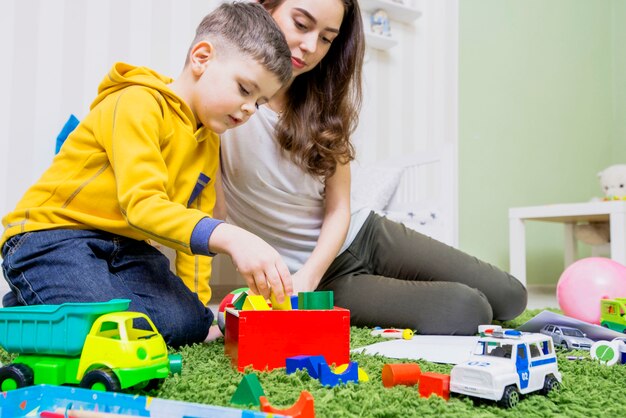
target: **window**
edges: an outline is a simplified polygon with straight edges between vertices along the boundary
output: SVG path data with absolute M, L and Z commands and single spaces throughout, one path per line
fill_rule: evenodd
M 541 344 L 543 354 L 546 355 L 551 354 L 552 352 L 552 345 L 550 340 L 544 340 Z
M 116 322 L 108 321 L 103 321 L 97 335 L 108 338 L 115 339 L 120 339 L 120 334 L 118 325 Z
M 531 358 L 533 358 L 541 356 L 542 354 L 541 350 L 537 342 L 532 344 L 529 344 Z

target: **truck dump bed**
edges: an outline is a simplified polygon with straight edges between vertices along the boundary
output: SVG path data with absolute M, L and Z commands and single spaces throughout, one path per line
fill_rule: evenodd
M 0 346 L 10 353 L 29 354 L 45 354 L 75 356 L 80 355 L 86 337 L 89 332 L 94 321 L 103 314 L 128 310 L 130 302 L 128 299 L 116 299 L 106 302 L 80 303 L 67 303 L 59 305 L 38 305 L 4 308 L 0 309 Z

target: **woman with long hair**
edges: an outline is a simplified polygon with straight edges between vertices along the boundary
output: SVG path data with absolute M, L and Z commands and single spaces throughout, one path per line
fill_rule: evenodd
M 294 291 L 333 290 L 335 305 L 351 310 L 351 324 L 359 326 L 393 326 L 414 329 L 423 334 L 475 334 L 478 325 L 513 318 L 525 310 L 527 295 L 525 287 L 512 276 L 480 260 L 380 216 L 366 208 L 350 208 L 350 163 L 354 158 L 351 136 L 357 124 L 362 95 L 361 76 L 364 52 L 364 38 L 361 14 L 356 0 L 265 0 L 259 2 L 269 11 L 285 35 L 292 54 L 293 79 L 253 115 L 247 124 L 227 132 L 222 137 L 222 180 L 228 221 L 257 235 L 277 249 L 291 270 Z

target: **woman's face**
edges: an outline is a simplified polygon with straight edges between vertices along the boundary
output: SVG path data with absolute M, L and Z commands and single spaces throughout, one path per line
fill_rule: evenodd
M 271 14 L 284 34 L 291 51 L 292 57 L 293 78 L 312 69 L 321 61 L 328 51 L 333 40 L 338 36 L 344 13 L 344 8 L 341 0 L 284 0 Z

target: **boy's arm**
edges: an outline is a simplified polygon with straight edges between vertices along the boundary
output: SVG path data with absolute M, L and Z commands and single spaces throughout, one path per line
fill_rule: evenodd
M 325 186 L 325 210 L 323 222 L 317 243 L 311 255 L 300 270 L 293 275 L 294 288 L 295 292 L 306 291 L 314 291 L 317 287 L 324 274 L 337 255 L 345 240 L 349 226 L 350 220 L 350 163 L 338 164 L 335 174 L 326 180 Z
M 268 282 L 274 290 L 279 301 L 283 301 L 284 294 L 292 294 L 291 276 L 283 260 L 273 248 L 256 236 L 242 229 L 209 217 L 202 211 L 171 201 L 167 192 L 168 170 L 162 154 L 160 141 L 163 124 L 163 114 L 158 102 L 150 92 L 142 88 L 128 88 L 117 98 L 113 111 L 99 114 L 103 120 L 101 137 L 115 173 L 116 187 L 120 209 L 131 227 L 160 243 L 189 254 L 211 255 L 216 252 L 230 255 L 239 271 L 252 289 L 269 298 Z
M 149 90 L 139 87 L 125 88 L 122 93 L 93 117 L 101 121 L 95 136 L 102 142 L 108 156 L 114 175 L 115 186 L 120 210 L 129 226 L 144 235 L 178 251 L 193 253 L 191 241 L 192 235 L 199 223 L 203 224 L 208 234 L 219 221 L 215 220 L 205 221 L 206 213 L 186 206 L 186 201 L 173 201 L 168 192 L 172 186 L 168 168 L 162 150 L 162 142 L 167 135 L 171 135 L 159 102 Z M 202 251 L 197 254 L 209 254 L 206 243 L 208 235 L 203 245 L 197 247 Z M 165 144 L 173 147 L 177 144 Z
M 277 251 L 260 238 L 253 234 L 231 224 L 223 223 L 216 227 L 211 236 L 209 246 L 212 252 L 230 254 L 236 269 L 246 282 L 253 293 L 260 294 L 265 298 L 269 298 L 269 288 L 273 290 L 279 302 L 283 302 L 285 297 L 293 294 L 293 287 L 290 273 L 286 265 Z

